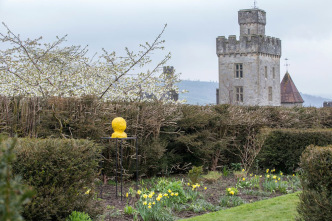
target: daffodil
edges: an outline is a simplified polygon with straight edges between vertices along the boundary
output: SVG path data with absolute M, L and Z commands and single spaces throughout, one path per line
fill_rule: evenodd
M 155 201 L 151 203 L 153 204 L 154 205 L 155 205 Z
M 207 190 L 207 187 L 204 187 L 204 190 Z
M 295 174 L 292 175 L 295 176 Z
M 159 201 L 162 199 L 159 197 L 157 197 L 156 200 Z
M 127 199 L 129 195 L 127 191 L 126 195 Z
M 175 196 L 178 196 L 178 193 L 176 191 Z
M 231 191 L 231 188 L 228 188 L 227 190 L 228 192 Z
M 169 194 L 165 193 L 164 196 L 167 197 L 168 195 Z
M 143 197 L 145 199 L 148 197 L 147 194 L 144 194 Z
M 151 209 L 151 205 L 149 205 L 148 208 Z
M 269 169 L 267 169 L 266 172 L 267 174 L 269 171 Z
M 170 194 L 172 192 L 169 188 L 168 191 Z
M 230 191 L 230 194 L 233 195 L 234 195 L 234 191 Z
M 174 196 L 174 193 L 172 191 L 171 196 Z
M 143 205 L 147 205 L 147 201 L 145 201 L 144 200 Z
M 267 175 L 267 178 L 270 178 L 270 175 Z
M 273 179 L 276 179 L 278 177 L 275 175 L 274 174 Z
M 281 177 L 283 174 L 281 171 L 280 173 Z
M 280 181 L 280 178 L 277 179 Z
M 141 193 L 140 189 L 139 191 L 138 189 L 137 194 L 140 195 Z
M 242 172 L 246 171 L 244 170 L 246 169 L 242 169 Z
M 89 194 L 91 190 L 92 189 L 88 189 L 85 193 L 85 194 Z
M 148 205 L 151 206 L 151 202 L 150 201 Z
M 276 183 L 279 181 L 275 180 L 275 184 Z
M 245 178 L 241 179 L 244 181 L 245 181 Z
M 163 196 L 161 193 L 157 196 L 160 198 L 164 197 Z
M 190 183 L 187 183 L 188 186 L 190 186 Z

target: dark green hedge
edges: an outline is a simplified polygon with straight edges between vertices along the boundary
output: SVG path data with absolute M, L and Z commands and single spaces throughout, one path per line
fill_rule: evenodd
M 299 220 L 313 221 L 328 220 L 332 220 L 332 145 L 325 147 L 319 147 L 311 145 L 304 151 L 301 157 L 300 165 L 303 171 L 300 177 L 303 190 L 299 197 L 300 197 L 300 203 L 298 207 L 298 211 L 300 216 Z
M 332 129 L 302 129 L 304 130 L 296 129 L 277 129 L 275 130 L 271 130 L 261 151 L 257 157 L 259 164 L 262 168 L 274 168 L 277 170 L 283 171 L 287 173 L 292 173 L 299 167 L 300 157 L 305 148 L 310 145 L 314 145 L 323 146 L 327 145 L 332 144 Z
M 21 175 L 25 183 L 33 187 L 36 192 L 36 196 L 25 206 L 23 215 L 26 220 L 64 220 L 73 211 L 85 211 L 95 216 L 91 203 L 94 191 L 94 180 L 97 176 L 99 156 L 100 148 L 96 146 L 93 142 L 86 140 L 58 139 L 19 139 L 18 144 L 15 148 L 17 159 L 13 166 L 14 173 Z M 89 194 L 84 194 L 89 190 Z

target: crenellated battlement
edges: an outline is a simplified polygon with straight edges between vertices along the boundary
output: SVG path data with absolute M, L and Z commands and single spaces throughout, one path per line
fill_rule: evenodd
M 281 56 L 281 40 L 277 38 L 268 36 L 260 35 L 248 35 L 240 36 L 240 38 L 238 41 L 235 35 L 231 35 L 227 38 L 223 36 L 219 36 L 216 40 L 217 55 L 239 54 L 256 53 L 261 53 L 270 55 Z

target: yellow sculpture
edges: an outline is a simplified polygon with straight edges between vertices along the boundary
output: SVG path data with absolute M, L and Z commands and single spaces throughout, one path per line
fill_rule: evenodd
M 123 131 L 126 129 L 126 121 L 121 117 L 117 117 L 113 119 L 112 123 L 112 127 L 114 131 L 114 132 L 111 137 L 112 138 L 127 138 L 127 134 Z

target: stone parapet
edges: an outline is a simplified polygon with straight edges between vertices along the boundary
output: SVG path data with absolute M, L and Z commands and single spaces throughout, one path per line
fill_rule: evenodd
M 240 40 L 237 40 L 235 35 L 231 35 L 227 38 L 223 36 L 219 36 L 216 40 L 216 44 L 217 48 L 216 52 L 219 57 L 219 55 L 242 54 L 255 53 L 259 53 L 277 56 L 281 57 L 281 40 L 274 37 L 258 35 L 254 35 L 240 36 Z

